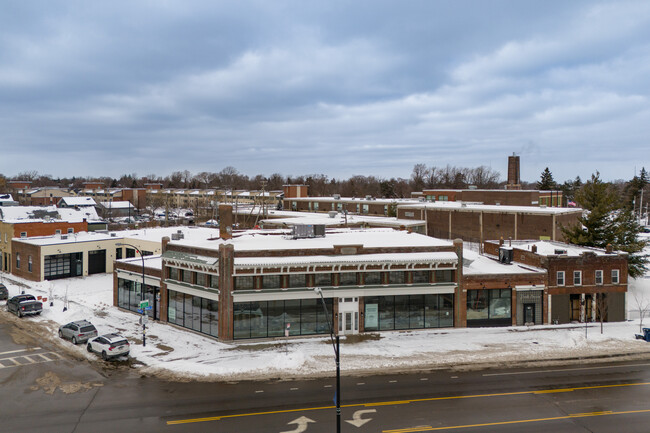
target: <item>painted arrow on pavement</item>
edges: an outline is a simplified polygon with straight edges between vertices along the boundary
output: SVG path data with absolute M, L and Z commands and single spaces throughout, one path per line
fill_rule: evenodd
M 282 432 L 280 433 L 302 433 L 306 431 L 308 427 L 308 423 L 315 423 L 315 421 L 304 416 L 301 417 L 290 422 L 287 424 L 298 424 L 298 427 L 294 430 Z
M 369 410 L 359 410 L 354 412 L 353 416 L 353 420 L 346 420 L 346 422 L 353 425 L 358 428 L 362 426 L 366 423 L 372 420 L 372 418 L 364 419 L 360 418 L 363 414 L 372 413 L 376 413 L 376 409 L 371 409 Z

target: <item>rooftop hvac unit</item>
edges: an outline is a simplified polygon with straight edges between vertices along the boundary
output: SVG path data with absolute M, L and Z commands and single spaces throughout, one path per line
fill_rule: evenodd
M 325 225 L 321 224 L 317 225 L 308 224 L 310 225 L 294 225 L 292 228 L 292 237 L 295 239 L 308 238 L 321 237 L 325 237 Z
M 171 240 L 179 240 L 181 239 L 181 235 L 177 233 L 172 233 L 171 236 Z
M 328 214 L 330 218 L 335 218 L 338 214 L 338 212 L 336 211 L 329 211 Z
M 110 236 L 113 237 L 117 237 L 117 234 L 115 233 L 110 233 Z
M 514 252 L 512 248 L 510 247 L 505 247 L 501 246 L 499 250 L 499 262 L 502 263 L 507 264 L 511 264 L 513 260 Z
M 563 249 L 555 249 L 554 252 L 555 255 L 565 255 L 567 254 L 567 250 Z
M 61 235 L 61 237 L 59 237 L 63 240 L 65 240 L 69 237 L 68 236 L 66 233 L 65 235 Z
M 374 198 L 370 195 L 367 195 L 365 196 L 366 200 L 371 200 Z
M 336 200 L 340 200 L 341 198 L 340 194 L 334 194 L 333 197 Z

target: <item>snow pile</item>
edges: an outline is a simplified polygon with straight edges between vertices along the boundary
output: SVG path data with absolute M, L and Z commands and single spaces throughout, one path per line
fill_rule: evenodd
M 202 378 L 208 380 L 326 375 L 332 375 L 334 370 L 334 352 L 328 336 L 308 337 L 293 337 L 289 339 L 242 341 L 235 343 L 221 343 L 212 338 L 167 324 L 149 322 L 146 347 L 142 346 L 142 333 L 138 315 L 112 307 L 113 285 L 112 274 L 34 283 L 0 273 L 0 281 L 8 287 L 11 297 L 22 291 L 47 298 L 42 316 L 14 320 L 23 326 L 39 324 L 52 341 L 81 358 L 96 359 L 95 355 L 86 353 L 84 345 L 76 346 L 57 338 L 58 325 L 85 318 L 95 324 L 100 334 L 116 331 L 126 336 L 131 342 L 131 356 L 136 360 L 134 366 L 147 374 L 156 374 L 171 378 Z M 517 362 L 537 362 L 556 359 L 597 357 L 601 356 L 646 354 L 650 352 L 650 344 L 633 337 L 640 330 L 638 321 L 606 323 L 602 335 L 599 323 L 590 324 L 585 338 L 585 324 L 475 329 L 453 328 L 385 332 L 347 337 L 341 337 L 341 367 L 344 374 L 374 370 L 379 371 L 450 367 L 469 368 L 473 365 L 497 364 L 501 366 Z M 63 310 L 67 297 L 67 310 Z

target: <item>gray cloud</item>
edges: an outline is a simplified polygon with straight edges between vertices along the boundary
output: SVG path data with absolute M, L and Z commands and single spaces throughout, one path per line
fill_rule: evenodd
M 0 173 L 10 176 L 29 169 L 56 175 L 118 175 L 131 172 L 167 174 L 174 170 L 217 171 L 229 164 L 248 174 L 281 172 L 285 174 L 324 173 L 334 178 L 356 174 L 408 177 L 414 164 L 475 166 L 489 165 L 505 174 L 506 156 L 516 151 L 522 154 L 522 178 L 536 180 L 547 165 L 558 180 L 588 176 L 597 169 L 609 179 L 631 178 L 634 166 L 646 165 L 650 115 L 648 74 L 650 67 L 650 6 L 645 2 L 472 2 L 468 1 L 402 2 L 379 1 L 306 3 L 297 1 L 273 2 L 110 2 L 53 1 L 41 3 L 5 2 L 0 35 Z

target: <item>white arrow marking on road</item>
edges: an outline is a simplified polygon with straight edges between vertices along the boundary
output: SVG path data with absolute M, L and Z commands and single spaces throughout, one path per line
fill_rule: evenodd
M 363 414 L 372 413 L 376 413 L 376 409 L 371 409 L 369 410 L 359 410 L 354 412 L 353 416 L 353 420 L 346 420 L 346 422 L 351 424 L 358 428 L 362 426 L 366 423 L 372 420 L 372 418 L 364 419 L 360 418 Z
M 287 424 L 298 424 L 298 427 L 294 430 L 282 432 L 280 433 L 302 433 L 306 431 L 308 426 L 308 423 L 315 423 L 315 421 L 304 416 L 301 417 L 290 422 Z

